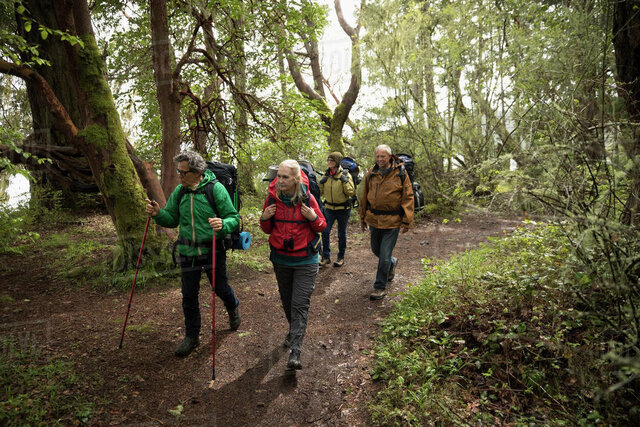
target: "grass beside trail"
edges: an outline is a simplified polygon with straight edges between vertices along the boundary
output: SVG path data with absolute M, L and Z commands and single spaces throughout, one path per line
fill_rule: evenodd
M 18 425 L 68 425 L 88 421 L 93 412 L 93 404 L 86 401 L 73 390 L 78 381 L 72 362 L 58 360 L 42 361 L 34 346 L 24 345 L 14 340 L 4 339 L 0 342 L 2 353 L 0 360 L 0 424 L 9 426 Z
M 579 310 L 579 301 L 572 290 L 581 274 L 571 261 L 571 249 L 557 226 L 540 226 L 520 230 L 507 239 L 495 240 L 481 248 L 458 255 L 449 261 L 437 264 L 423 260 L 427 274 L 424 282 L 411 288 L 383 325 L 376 347 L 373 378 L 384 385 L 371 406 L 372 418 L 376 425 L 406 425 L 461 424 L 566 425 L 625 424 L 631 421 L 639 396 L 600 392 L 615 381 L 604 356 L 610 331 L 593 316 Z

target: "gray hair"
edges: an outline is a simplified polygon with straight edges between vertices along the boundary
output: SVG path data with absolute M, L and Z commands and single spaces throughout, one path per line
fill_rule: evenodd
M 385 151 L 388 153 L 386 154 L 392 155 L 392 151 L 390 147 L 389 146 L 385 144 L 381 144 L 375 148 L 374 153 L 376 153 L 379 151 Z
M 190 151 L 186 151 L 176 155 L 173 159 L 175 163 L 183 162 L 184 161 L 188 162 L 189 168 L 190 170 L 198 173 L 203 174 L 207 166 L 206 162 L 201 155 L 195 152 Z

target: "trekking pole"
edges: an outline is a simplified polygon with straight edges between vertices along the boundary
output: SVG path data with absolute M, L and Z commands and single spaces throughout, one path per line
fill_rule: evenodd
M 129 299 L 127 311 L 122 331 L 120 340 L 119 349 L 123 348 L 122 347 L 124 335 L 129 315 L 136 281 L 143 251 L 144 244 L 146 239 L 147 233 L 149 226 L 151 217 L 150 214 L 147 218 L 146 223 L 139 254 L 136 266 L 136 270 L 134 276 L 133 282 Z
M 212 248 L 212 379 L 209 385 L 210 390 L 213 387 L 215 379 L 215 281 L 216 249 L 216 240 L 215 231 L 213 231 Z

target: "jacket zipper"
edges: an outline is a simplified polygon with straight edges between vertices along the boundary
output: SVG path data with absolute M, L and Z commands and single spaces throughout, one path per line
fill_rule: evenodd
M 192 226 L 192 240 L 195 244 L 196 240 L 195 226 L 194 213 L 193 207 L 194 201 L 194 193 L 191 194 L 190 205 L 191 222 Z M 197 247 L 198 255 L 202 255 L 201 247 Z

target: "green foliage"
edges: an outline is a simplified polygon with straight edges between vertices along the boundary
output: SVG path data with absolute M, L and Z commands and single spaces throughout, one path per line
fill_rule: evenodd
M 2 25 L 0 25 L 0 56 L 4 59 L 17 65 L 36 66 L 49 66 L 50 62 L 41 56 L 38 44 L 29 42 L 19 35 L 17 35 L 17 25 L 20 25 L 26 33 L 35 32 L 37 31 L 41 40 L 45 40 L 52 35 L 73 46 L 77 44 L 84 46 L 82 41 L 68 32 L 50 28 L 49 27 L 37 22 L 29 15 L 27 8 L 23 5 L 22 1 L 7 1 L 5 0 L 0 3 L 0 17 L 2 17 Z
M 294 34 L 304 33 L 308 37 L 317 38 L 326 20 L 326 9 L 309 2 L 287 6 L 279 2 L 241 2 L 232 0 L 205 4 L 168 2 L 171 68 L 174 73 L 179 65 L 180 88 L 185 97 L 181 98 L 181 125 L 185 147 L 193 147 L 195 131 L 207 133 L 204 147 L 199 140 L 198 149 L 204 151 L 207 157 L 247 165 L 241 178 L 259 180 L 270 164 L 278 163 L 285 158 L 303 158 L 314 161 L 317 154 L 326 149 L 326 136 L 313 106 L 294 89 L 291 78 L 281 74 L 275 58 L 281 55 L 281 46 L 290 42 L 273 32 L 274 21 L 280 26 L 285 18 L 284 25 Z M 114 21 L 111 16 L 120 14 L 120 5 L 101 1 L 92 12 L 100 33 L 108 35 L 108 40 L 101 42 L 109 53 L 107 57 L 115 100 L 125 117 L 138 117 L 140 122 L 131 131 L 130 138 L 141 158 L 160 164 L 161 125 L 152 62 L 148 3 L 134 2 L 126 4 L 126 23 Z M 210 25 L 216 45 L 216 67 L 212 66 L 202 52 L 209 50 L 207 32 Z M 241 184 L 252 193 L 253 181 Z M 311 19 L 314 25 L 302 21 L 307 18 Z
M 22 348 L 17 341 L 4 338 L 1 343 L 3 354 L 0 360 L 0 422 L 4 425 L 66 425 L 82 422 L 87 422 L 91 417 L 93 410 L 93 403 L 85 401 L 72 391 L 79 380 L 71 362 L 57 360 L 47 361 L 42 361 L 38 352 L 32 347 Z
M 606 152 L 615 158 L 619 141 L 616 126 L 625 129 L 615 87 L 613 46 L 611 42 L 611 3 L 598 1 L 578 4 L 539 2 L 486 2 L 474 0 L 422 2 L 384 1 L 366 3 L 361 18 L 368 32 L 363 39 L 369 81 L 387 89 L 381 101 L 374 104 L 362 125 L 363 141 L 381 139 L 396 151 L 408 151 L 416 158 L 418 179 L 429 201 L 442 200 L 452 207 L 472 201 L 495 209 L 534 212 L 549 212 L 548 206 L 538 200 L 537 190 L 547 191 L 548 185 L 562 185 L 567 172 L 577 163 L 576 154 Z M 509 171 L 510 159 L 517 161 L 518 170 Z M 566 150 L 571 156 L 557 156 Z
M 375 353 L 377 361 L 371 376 L 385 385 L 372 404 L 372 417 L 377 425 L 401 424 L 422 425 L 430 423 L 475 423 L 551 424 L 558 425 L 625 424 L 633 419 L 632 407 L 638 404 L 637 390 L 628 381 L 626 390 L 609 387 L 617 383 L 618 367 L 606 358 L 612 331 L 595 312 L 586 309 L 574 292 L 574 287 L 584 281 L 585 272 L 572 257 L 572 248 L 559 226 L 549 226 L 520 229 L 510 238 L 499 240 L 439 264 L 424 263 L 428 273 L 423 283 L 413 286 L 384 323 Z
M 14 209 L 9 209 L 5 207 L 0 207 L 0 254 L 14 253 L 15 254 L 22 254 L 25 249 L 26 245 L 35 243 L 41 236 L 34 231 L 30 231 L 30 226 L 32 222 L 32 218 L 28 215 L 25 207 L 21 207 Z

